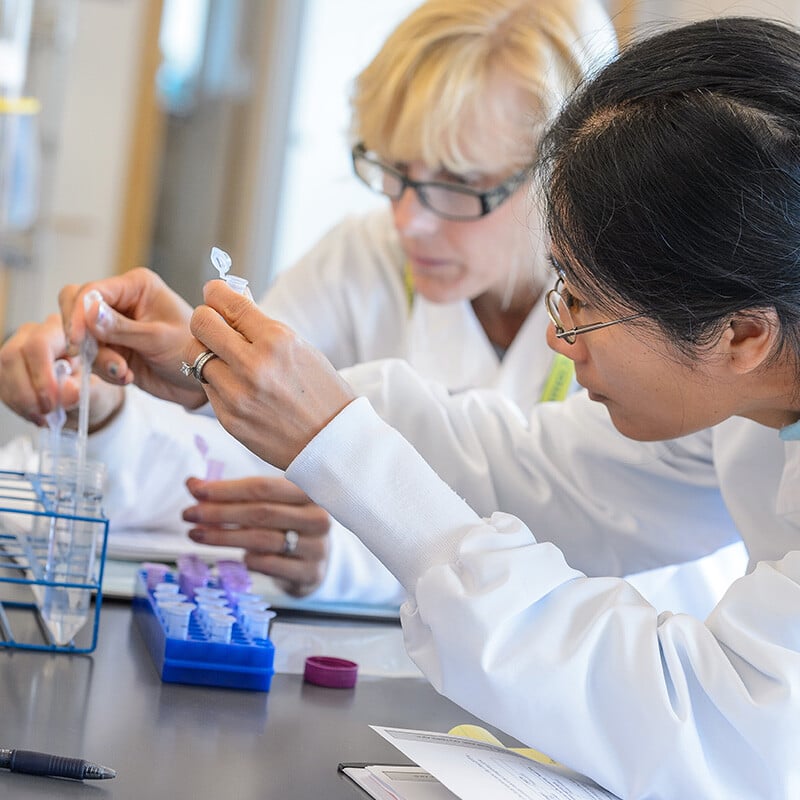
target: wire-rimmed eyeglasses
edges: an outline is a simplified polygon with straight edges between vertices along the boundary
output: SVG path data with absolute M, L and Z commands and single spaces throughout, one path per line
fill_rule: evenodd
M 489 214 L 509 198 L 531 173 L 531 166 L 526 167 L 510 176 L 495 186 L 484 191 L 479 191 L 470 187 L 441 181 L 414 181 L 401 171 L 383 162 L 372 151 L 367 151 L 363 143 L 358 143 L 351 149 L 354 172 L 364 184 L 374 191 L 398 201 L 408 187 L 414 190 L 421 204 L 439 216 L 448 220 L 465 221 L 477 219 Z
M 578 335 L 598 330 L 642 317 L 643 313 L 639 313 L 608 321 L 577 326 L 573 321 L 571 308 L 578 308 L 580 304 L 565 287 L 563 277 L 559 276 L 554 287 L 545 294 L 545 303 L 547 312 L 556 330 L 556 337 L 565 341 L 570 344 L 574 343 Z

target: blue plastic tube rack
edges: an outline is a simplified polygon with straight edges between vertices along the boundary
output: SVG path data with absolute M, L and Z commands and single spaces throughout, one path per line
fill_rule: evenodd
M 56 513 L 52 499 L 54 491 L 52 478 L 45 475 L 0 470 L 0 647 L 73 653 L 90 653 L 96 648 L 102 599 L 101 588 L 106 555 L 108 520 L 104 517 L 85 517 Z M 77 520 L 98 526 L 96 540 L 99 546 L 92 578 L 85 582 L 46 580 L 47 541 L 35 533 L 37 529 L 47 529 L 53 519 Z M 91 628 L 86 627 L 69 643 L 63 645 L 55 644 L 42 618 L 35 594 L 44 594 L 48 587 L 88 590 L 95 596 Z M 29 619 L 36 620 L 36 625 L 28 625 Z
M 148 589 L 145 569 L 137 574 L 136 591 L 133 601 L 134 618 L 142 634 L 159 675 L 164 682 L 192 684 L 264 691 L 269 690 L 274 672 L 274 644 L 268 639 L 253 639 L 244 632 L 238 622 L 234 623 L 230 644 L 211 641 L 197 618 L 197 611 L 192 611 L 187 639 L 170 638 L 162 620 L 152 590 Z M 164 582 L 177 582 L 174 574 L 168 573 L 164 578 Z

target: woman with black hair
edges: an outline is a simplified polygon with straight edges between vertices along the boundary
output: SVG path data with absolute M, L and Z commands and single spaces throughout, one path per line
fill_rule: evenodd
M 390 569 L 410 593 L 402 617 L 408 651 L 437 689 L 472 712 L 594 779 L 623 798 L 797 798 L 800 792 L 800 39 L 790 27 L 757 19 L 729 18 L 697 23 L 657 35 L 631 47 L 576 94 L 545 139 L 542 152 L 556 282 L 547 296 L 551 346 L 570 358 L 587 393 L 533 409 L 529 425 L 493 395 L 475 392 L 450 398 L 435 393 L 397 364 L 382 365 L 358 384 L 392 424 L 414 436 L 415 449 L 309 345 L 215 280 L 190 322 L 196 339 L 186 360 L 207 349 L 218 355 L 205 365 L 206 392 L 222 424 L 249 448 L 272 463 L 357 535 Z M 697 487 L 717 484 L 750 554 L 750 573 L 734 582 L 707 620 L 655 610 L 622 578 L 589 577 L 576 568 L 586 547 L 615 575 L 655 554 L 702 552 L 706 543 L 692 540 L 692 495 L 683 494 L 667 509 L 663 498 L 674 475 L 691 477 Z M 454 492 L 467 475 L 504 487 L 505 512 L 527 505 L 533 531 L 507 512 L 482 519 Z M 605 413 L 638 449 L 604 439 L 600 420 Z M 550 525 L 549 508 L 571 504 L 576 508 L 572 527 Z M 441 477 L 433 471 L 447 461 L 462 463 Z M 631 501 L 617 503 L 621 485 Z

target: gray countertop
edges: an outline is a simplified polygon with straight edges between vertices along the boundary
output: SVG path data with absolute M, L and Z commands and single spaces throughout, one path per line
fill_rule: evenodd
M 102 608 L 97 650 L 86 656 L 0 648 L 0 746 L 43 751 L 92 761 L 117 769 L 116 779 L 83 783 L 16 774 L 0 770 L 0 796 L 21 800 L 53 798 L 235 800 L 297 799 L 354 800 L 361 792 L 336 770 L 340 761 L 407 763 L 405 758 L 368 727 L 375 724 L 443 731 L 461 723 L 479 721 L 435 692 L 423 678 L 362 676 L 353 690 L 327 689 L 304 683 L 300 675 L 275 674 L 269 693 L 162 683 L 127 604 L 105 600 Z

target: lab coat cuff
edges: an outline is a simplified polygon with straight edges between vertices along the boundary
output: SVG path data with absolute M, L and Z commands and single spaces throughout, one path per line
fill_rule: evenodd
M 341 411 L 306 447 L 289 466 L 286 475 L 363 541 L 409 591 L 413 591 L 417 577 L 431 566 L 456 560 L 459 544 L 468 531 L 481 524 L 481 520 L 469 506 L 439 478 L 411 445 L 396 431 L 379 418 L 366 398 L 358 398 Z

